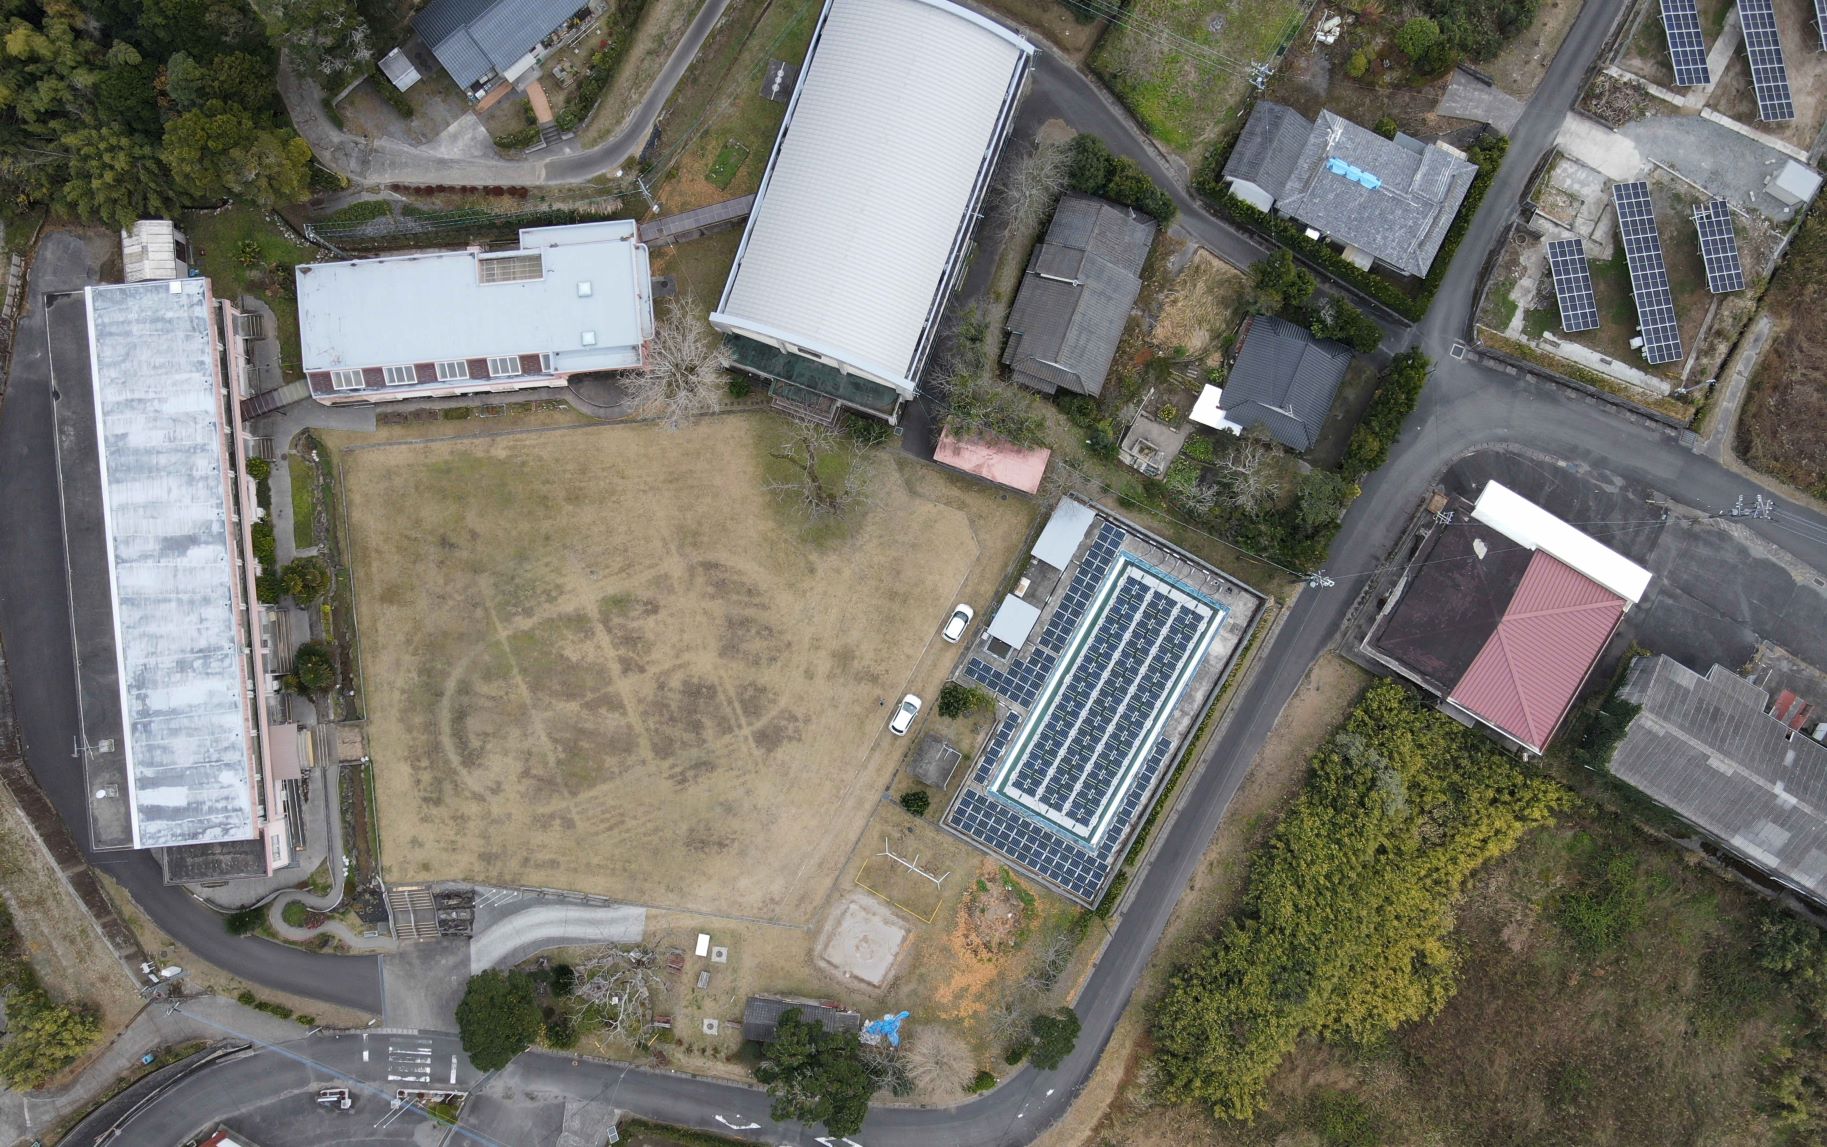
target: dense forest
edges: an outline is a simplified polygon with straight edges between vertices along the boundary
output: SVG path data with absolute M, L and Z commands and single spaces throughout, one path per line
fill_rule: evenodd
M 180 206 L 237 198 L 265 206 L 302 199 L 309 189 L 310 147 L 289 128 L 276 84 L 278 61 L 273 41 L 283 39 L 292 62 L 328 81 L 360 74 L 373 59 L 366 30 L 348 0 L 290 0 L 271 4 L 264 20 L 243 0 L 0 0 L 0 208 L 10 214 L 46 206 L 81 220 L 119 226 L 142 216 L 169 214 Z

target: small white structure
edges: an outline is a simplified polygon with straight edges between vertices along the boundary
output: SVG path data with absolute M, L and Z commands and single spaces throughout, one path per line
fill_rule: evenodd
M 1244 427 L 1228 418 L 1223 405 L 1223 388 L 1209 384 L 1204 386 L 1189 416 L 1191 421 L 1200 425 L 1241 435 Z
M 709 953 L 711 942 L 711 938 L 709 934 L 701 933 L 697 935 L 695 951 L 695 955 L 700 958 L 706 957 Z
M 1038 620 L 1039 612 L 1038 608 L 1014 595 L 1007 595 L 994 616 L 987 630 L 990 637 L 1014 649 L 1019 649 L 1026 641 Z
M 389 81 L 401 92 L 408 90 L 422 78 L 411 60 L 406 56 L 401 48 L 397 47 L 379 61 L 379 68 Z
M 1812 201 L 1821 186 L 1823 179 L 1821 174 L 1808 167 L 1793 160 L 1786 160 L 1779 172 L 1767 182 L 1766 189 L 1772 197 L 1791 207 L 1800 206 Z
M 125 282 L 134 283 L 188 278 L 189 274 L 187 237 L 170 220 L 149 219 L 136 221 L 132 227 L 121 232 Z
M 1477 500 L 1471 517 L 1525 547 L 1546 553 L 1619 597 L 1629 604 L 1639 603 L 1652 578 L 1651 572 L 1494 480 L 1489 482 Z

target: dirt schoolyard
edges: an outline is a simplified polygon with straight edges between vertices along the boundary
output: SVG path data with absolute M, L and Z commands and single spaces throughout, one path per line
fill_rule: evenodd
M 887 451 L 877 460 L 877 502 L 837 539 L 812 545 L 787 524 L 761 473 L 780 421 L 769 414 L 707 418 L 676 434 L 651 426 L 591 426 L 343 449 L 370 735 L 380 801 L 384 869 L 392 880 L 443 878 L 576 889 L 661 907 L 809 923 L 850 853 L 904 747 L 886 733 L 886 707 L 926 674 L 938 628 L 956 600 L 989 597 L 1033 511 L 984 487 L 944 480 Z

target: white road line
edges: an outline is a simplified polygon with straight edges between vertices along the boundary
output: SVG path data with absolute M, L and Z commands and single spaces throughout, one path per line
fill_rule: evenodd
M 449 1082 L 453 1085 L 457 1082 L 458 1062 L 458 1057 L 452 1053 Z

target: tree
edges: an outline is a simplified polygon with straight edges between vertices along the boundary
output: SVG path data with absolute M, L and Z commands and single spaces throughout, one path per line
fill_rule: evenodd
M 294 654 L 292 672 L 284 679 L 287 689 L 303 696 L 315 696 L 334 689 L 339 681 L 334 649 L 327 643 L 320 641 L 308 641 L 301 645 Z
M 577 981 L 577 974 L 573 965 L 562 963 L 553 966 L 551 970 L 550 991 L 555 998 L 563 998 L 571 995 L 575 989 Z
M 1084 194 L 1100 194 L 1109 180 L 1114 157 L 1105 143 L 1098 136 L 1082 133 L 1073 138 L 1068 147 L 1066 174 L 1068 185 L 1074 191 Z
M 54 196 L 58 207 L 82 220 L 102 223 L 115 228 L 125 228 L 142 217 L 170 215 L 176 208 L 175 196 L 154 148 L 115 126 L 78 129 L 62 137 L 57 144 L 68 154 L 63 183 Z
M 1312 309 L 1310 331 L 1317 338 L 1336 340 L 1350 345 L 1358 354 L 1372 353 L 1382 341 L 1382 330 L 1373 320 L 1349 302 L 1339 298 L 1326 298 Z
M 903 793 L 899 800 L 900 805 L 909 813 L 918 817 L 923 817 L 930 807 L 931 801 L 929 794 L 922 790 L 915 789 Z
M 34 987 L 11 992 L 7 999 L 8 1038 L 0 1048 L 0 1075 L 17 1091 L 41 1087 L 54 1074 L 75 1061 L 96 1041 L 100 1025 L 91 1010 L 55 1002 L 41 989 Z
M 532 981 L 525 973 L 488 970 L 470 978 L 464 995 L 456 1010 L 456 1017 L 463 1048 L 476 1068 L 484 1072 L 502 1069 L 541 1035 L 543 1024 Z
M 271 29 L 304 68 L 327 82 L 325 86 L 333 90 L 370 67 L 374 57 L 367 26 L 350 0 L 273 0 L 269 7 Z
M 872 497 L 873 449 L 828 427 L 805 422 L 795 422 L 790 437 L 770 453 L 770 457 L 788 464 L 787 476 L 764 483 L 765 488 L 798 505 L 812 521 L 842 516 L 853 509 L 868 505 Z
M 987 370 L 980 372 L 957 371 L 940 383 L 938 388 L 946 404 L 945 425 L 955 436 L 1000 439 L 1020 448 L 1041 445 L 1046 439 L 1046 422 L 1036 398 L 1013 384 L 993 376 Z
M 1058 141 L 1037 141 L 1032 149 L 1024 151 L 1010 164 L 1005 167 L 998 188 L 998 200 L 1002 210 L 1002 226 L 1005 237 L 1026 235 L 1037 227 L 1053 209 L 1068 181 L 1069 149 Z
M 911 1031 L 903 1043 L 901 1054 L 905 1057 L 907 1074 L 913 1085 L 929 1097 L 949 1099 L 968 1089 L 976 1074 L 975 1058 L 969 1045 L 953 1028 L 924 1026 Z
M 772 1100 L 771 1117 L 777 1120 L 796 1120 L 808 1123 L 822 1123 L 830 1136 L 845 1137 L 861 1129 L 875 1085 L 863 1062 L 857 1035 L 849 1032 L 827 1033 L 821 1024 L 803 1019 L 798 1008 L 789 1008 L 778 1018 L 775 1040 L 769 1044 L 754 1074 Z
M 561 1012 L 546 1022 L 544 1027 L 546 1044 L 555 1049 L 564 1050 L 575 1048 L 578 1042 L 578 1034 L 574 1020 L 568 1015 Z
M 1393 117 L 1385 114 L 1376 121 L 1373 127 L 1375 133 L 1387 139 L 1393 140 L 1400 130 L 1399 125 Z
M 280 570 L 280 581 L 283 592 L 302 605 L 307 605 L 319 599 L 329 588 L 331 581 L 329 569 L 321 559 L 316 557 L 306 557 L 293 560 Z
M 728 350 L 707 324 L 697 318 L 690 292 L 674 300 L 665 321 L 657 324 L 643 367 L 624 378 L 628 400 L 637 411 L 660 420 L 670 430 L 678 430 L 696 417 L 716 411 L 727 388 L 726 376 L 731 360 Z
M 259 128 L 248 110 L 214 98 L 166 123 L 161 155 L 179 190 L 199 198 L 235 197 L 248 199 L 264 207 L 303 200 L 309 190 L 309 167 L 312 157 L 309 145 L 288 129 Z
M 1031 1025 L 1032 1046 L 1028 1056 L 1036 1066 L 1044 1070 L 1055 1070 L 1075 1046 L 1080 1030 L 1080 1019 L 1071 1007 L 1061 1007 L 1055 1013 L 1035 1015 Z
M 1219 476 L 1219 495 L 1225 503 L 1246 514 L 1254 514 L 1269 505 L 1281 492 L 1281 478 L 1270 462 L 1275 451 L 1261 438 L 1252 434 L 1238 437 L 1215 452 L 1214 468 Z
M 1395 35 L 1396 46 L 1412 61 L 1420 58 L 1441 39 L 1441 28 L 1435 20 L 1425 16 L 1417 16 L 1405 22 Z
M 1313 470 L 1300 476 L 1297 485 L 1295 518 L 1302 529 L 1311 532 L 1339 522 L 1345 511 L 1360 492 L 1356 483 L 1335 471 Z
M 1346 71 L 1349 77 L 1355 79 L 1361 78 L 1367 73 L 1369 65 L 1369 59 L 1361 49 L 1354 52 L 1347 62 Z
M 1253 281 L 1256 308 L 1266 313 L 1279 313 L 1285 309 L 1303 306 L 1312 295 L 1317 286 L 1315 279 L 1306 269 L 1296 264 L 1291 252 L 1284 248 L 1278 248 L 1274 253 L 1252 265 L 1250 273 Z
M 265 918 L 266 912 L 264 907 L 257 906 L 243 909 L 227 915 L 224 919 L 225 928 L 230 934 L 239 936 L 252 934 L 257 930 Z

